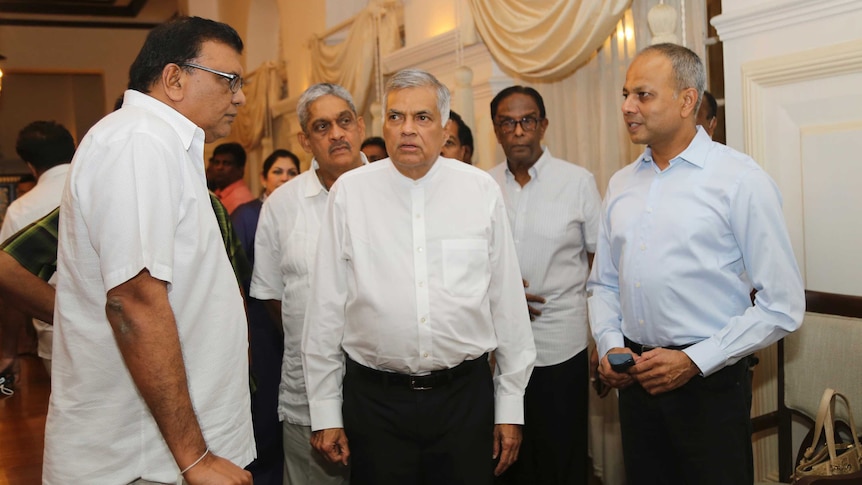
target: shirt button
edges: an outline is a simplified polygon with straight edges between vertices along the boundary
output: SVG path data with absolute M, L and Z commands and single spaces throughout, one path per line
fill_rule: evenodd
M 636 289 L 637 288 L 641 287 L 641 283 L 640 282 L 636 282 L 635 285 Z
M 647 208 L 647 213 L 652 213 L 653 211 L 654 210 L 650 207 Z
M 639 322 L 640 325 L 643 325 L 644 324 L 644 320 L 642 319 L 640 319 Z
M 423 251 L 423 247 L 418 247 L 417 250 L 420 253 L 424 252 Z
M 643 252 L 646 248 L 646 245 L 645 244 L 641 244 L 640 247 L 640 248 Z M 420 250 L 421 252 L 421 247 Z
M 420 322 L 423 323 L 427 322 L 426 321 L 426 319 L 427 318 L 424 317 L 420 318 Z
M 421 214 L 416 214 L 416 219 L 420 219 L 421 218 Z
M 430 355 L 426 352 L 422 354 L 424 355 L 423 356 L 424 358 L 428 358 L 429 356 Z
M 418 286 L 421 287 L 419 288 L 424 287 L 424 282 L 420 281 L 418 284 Z

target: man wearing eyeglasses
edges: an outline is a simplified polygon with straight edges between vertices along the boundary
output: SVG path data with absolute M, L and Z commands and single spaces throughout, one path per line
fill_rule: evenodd
M 60 207 L 52 389 L 46 427 L 43 479 L 45 484 L 170 483 L 252 483 L 251 474 L 241 469 L 255 458 L 250 411 L 247 356 L 248 348 L 247 326 L 241 293 L 227 256 L 206 187 L 203 146 L 229 134 L 239 106 L 246 102 L 241 87 L 243 41 L 229 25 L 195 17 L 183 17 L 152 29 L 130 69 L 130 82 L 121 108 L 105 117 L 87 133 L 74 157 Z
M 320 228 L 332 185 L 343 173 L 368 163 L 360 150 L 365 133 L 364 119 L 357 115 L 351 94 L 338 84 L 320 83 L 312 86 L 299 97 L 297 111 L 302 131 L 298 135 L 301 146 L 313 155 L 312 168 L 279 187 L 264 202 L 255 238 L 255 266 L 250 292 L 253 297 L 265 301 L 273 319 L 282 323 L 284 330 L 284 349 L 278 411 L 282 426 L 285 463 L 285 482 L 294 485 L 338 485 L 347 482 L 348 471 L 344 466 L 328 462 L 310 446 L 311 424 L 301 361 L 300 346 Z
M 513 86 L 501 91 L 491 102 L 491 114 L 496 136 L 506 156 L 506 161 L 489 170 L 503 192 L 525 288 L 537 353 L 536 366 L 526 389 L 524 437 L 520 460 L 501 478 L 500 483 L 533 484 L 550 484 L 586 483 L 587 477 L 588 331 L 585 284 L 589 273 L 589 262 L 595 249 L 601 201 L 592 174 L 577 165 L 555 158 L 541 142 L 549 122 L 541 95 L 533 87 Z

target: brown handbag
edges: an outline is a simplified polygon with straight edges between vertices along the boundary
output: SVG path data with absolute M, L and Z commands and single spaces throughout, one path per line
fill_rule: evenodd
M 833 483 L 862 484 L 862 447 L 856 434 L 856 427 L 848 399 L 843 394 L 836 392 L 831 388 L 827 388 L 822 396 L 815 422 L 812 445 L 806 449 L 800 462 L 796 468 L 793 478 L 793 485 L 835 484 Z M 834 407 L 838 397 L 843 401 L 847 409 L 852 438 L 846 440 L 839 437 L 840 442 L 836 444 L 836 434 L 834 430 Z M 825 440 L 821 439 L 825 434 Z

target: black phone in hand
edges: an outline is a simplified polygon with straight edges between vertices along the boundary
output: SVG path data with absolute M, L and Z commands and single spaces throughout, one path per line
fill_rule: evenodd
M 608 354 L 607 356 L 612 369 L 618 373 L 622 373 L 635 364 L 635 362 L 631 354 L 625 353 L 616 353 L 612 354 Z

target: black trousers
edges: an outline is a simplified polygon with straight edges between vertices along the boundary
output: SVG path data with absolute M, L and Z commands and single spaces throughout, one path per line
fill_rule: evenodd
M 623 452 L 628 485 L 744 485 L 753 483 L 753 461 L 751 439 L 752 430 L 750 417 L 751 383 L 747 358 L 706 377 L 696 376 L 681 388 L 652 397 L 637 383 L 620 391 L 619 397 Z
M 588 350 L 586 349 L 570 359 L 559 364 L 534 368 L 525 395 L 525 425 L 523 429 L 523 440 L 518 460 L 497 480 L 498 484 L 545 485 L 578 485 L 588 483 L 588 401 L 589 383 Z
M 406 386 L 388 384 L 364 372 L 357 371 L 357 363 L 349 362 L 343 384 L 343 418 L 351 454 L 351 485 L 452 485 L 457 484 L 472 485 L 491 484 L 493 480 L 492 450 L 494 419 L 493 384 L 487 359 L 481 358 L 471 363 L 469 372 L 428 390 L 413 390 Z

